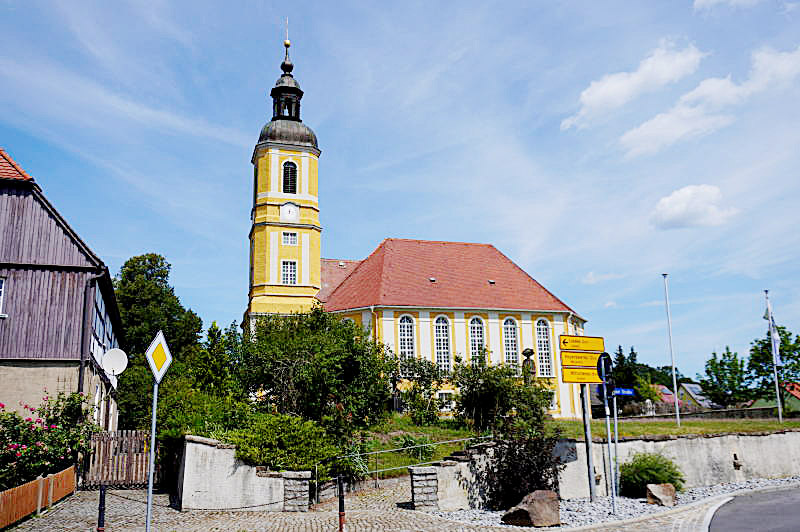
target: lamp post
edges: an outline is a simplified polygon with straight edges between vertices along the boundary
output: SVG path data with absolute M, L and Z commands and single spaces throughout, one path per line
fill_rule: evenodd
M 671 317 L 669 299 L 667 273 L 663 273 L 666 311 L 667 315 L 669 351 L 670 351 L 672 369 L 673 385 L 673 398 L 675 406 L 676 421 L 679 428 L 681 424 L 680 420 L 679 403 L 677 385 L 677 381 L 672 337 L 671 322 Z

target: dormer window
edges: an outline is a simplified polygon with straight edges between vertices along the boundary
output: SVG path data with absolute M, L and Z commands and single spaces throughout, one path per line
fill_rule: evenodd
M 297 194 L 297 167 L 295 163 L 291 162 L 286 162 L 283 166 L 283 193 L 293 194 Z

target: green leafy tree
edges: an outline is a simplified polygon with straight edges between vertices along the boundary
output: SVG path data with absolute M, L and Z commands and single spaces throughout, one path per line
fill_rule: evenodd
M 638 398 L 642 401 L 650 400 L 654 403 L 660 401 L 660 396 L 653 386 L 650 375 L 644 374 L 646 375 L 635 375 L 635 381 L 634 388 L 637 394 Z
M 756 397 L 770 397 L 774 392 L 773 360 L 770 336 L 768 331 L 764 338 L 757 339 L 752 342 L 747 369 L 748 374 L 747 381 Z M 778 371 L 779 381 L 800 381 L 800 336 L 794 335 L 786 328 L 782 326 L 777 326 L 780 339 L 780 356 L 784 365 Z
M 418 425 L 430 425 L 438 422 L 438 414 L 442 406 L 438 398 L 438 390 L 445 381 L 447 375 L 441 371 L 438 365 L 427 359 L 415 358 L 403 359 L 399 364 L 400 374 L 407 379 L 402 385 L 401 398 L 406 407 L 413 422 Z
M 746 360 L 739 357 L 737 352 L 732 352 L 727 345 L 724 352 L 719 356 L 716 352 L 712 352 L 712 357 L 705 362 L 705 376 L 697 375 L 705 395 L 709 400 L 725 407 L 730 407 L 748 400 L 753 393 L 747 386 Z
M 235 370 L 227 344 L 230 340 L 230 331 L 227 335 L 214 321 L 206 332 L 206 339 L 198 349 L 192 350 L 192 355 L 188 362 L 188 370 L 195 387 L 209 394 L 220 396 L 235 396 L 243 398 L 245 394 L 236 377 Z
M 236 362 L 245 392 L 260 397 L 259 408 L 266 411 L 299 416 L 304 419 L 319 422 L 330 435 L 344 442 L 358 427 L 365 427 L 380 421 L 386 416 L 391 389 L 388 376 L 394 372 L 394 360 L 382 345 L 371 340 L 360 326 L 316 307 L 309 312 L 284 316 L 272 315 L 259 318 L 252 332 L 248 327 L 232 341 L 230 358 Z
M 164 393 L 169 393 L 169 383 L 184 373 L 187 362 L 197 355 L 202 327 L 202 321 L 193 311 L 185 309 L 169 284 L 170 264 L 160 255 L 152 253 L 133 257 L 127 260 L 114 280 L 116 297 L 124 330 L 120 343 L 129 356 L 129 367 L 119 379 L 118 399 L 120 428 L 129 429 L 149 427 L 152 392 L 152 376 L 144 356 L 146 350 L 159 330 L 163 331 L 173 357 L 173 363 L 165 378 Z

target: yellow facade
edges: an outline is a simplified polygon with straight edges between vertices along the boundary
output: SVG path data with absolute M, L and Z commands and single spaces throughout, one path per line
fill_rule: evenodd
M 321 286 L 321 227 L 319 219 L 318 178 L 318 152 L 314 150 L 291 149 L 266 143 L 257 146 L 253 156 L 254 174 L 253 208 L 252 213 L 249 302 L 247 312 L 251 318 L 260 314 L 286 314 L 310 310 L 315 302 L 315 297 Z M 284 192 L 284 174 L 287 163 L 296 167 L 296 193 Z

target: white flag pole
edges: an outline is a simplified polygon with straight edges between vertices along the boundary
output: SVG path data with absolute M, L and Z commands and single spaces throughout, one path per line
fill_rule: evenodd
M 672 369 L 673 383 L 673 398 L 675 406 L 675 411 L 677 426 L 681 426 L 680 418 L 676 371 L 672 338 L 671 319 L 668 290 L 667 273 L 663 273 L 666 309 L 668 325 L 668 335 Z
M 770 345 L 773 362 L 773 371 L 777 405 L 779 423 L 782 423 L 782 408 L 777 370 L 777 358 L 775 350 L 776 341 L 775 337 L 778 333 L 777 328 L 773 326 L 774 322 L 768 295 L 768 290 L 764 290 L 767 307 L 767 310 L 769 326 Z

